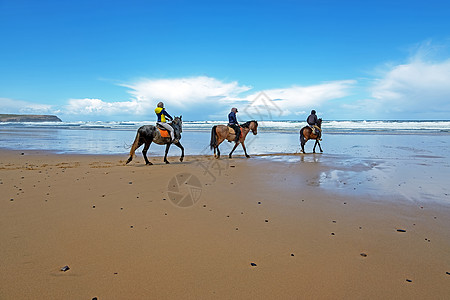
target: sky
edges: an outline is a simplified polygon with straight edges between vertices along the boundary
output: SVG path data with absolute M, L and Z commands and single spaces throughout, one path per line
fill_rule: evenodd
M 239 108 L 238 119 L 304 120 L 313 108 L 324 120 L 386 120 L 450 120 L 450 1 L 381 0 L 377 1 L 263 1 L 196 1 L 135 1 L 94 1 L 0 0 L 0 113 L 41 114 L 56 114 L 64 121 L 155 121 L 155 105 L 162 100 L 170 115 L 183 115 L 183 120 L 226 120 L 231 107 Z

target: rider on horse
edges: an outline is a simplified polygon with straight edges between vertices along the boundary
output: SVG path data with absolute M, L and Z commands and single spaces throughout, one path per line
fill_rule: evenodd
M 234 129 L 236 135 L 235 142 L 238 142 L 240 137 L 241 131 L 240 126 L 238 122 L 236 116 L 237 111 L 238 113 L 238 109 L 233 107 L 231 110 L 231 111 L 228 116 L 229 121 L 228 126 Z
M 173 127 L 166 123 L 166 117 L 170 121 L 174 120 L 173 119 L 166 111 L 164 108 L 164 103 L 161 102 L 160 101 L 155 109 L 156 116 L 158 117 L 158 121 L 155 123 L 162 127 L 166 129 L 170 134 L 171 139 L 172 137 L 172 142 L 175 142 L 175 137 L 173 132 Z
M 320 129 L 319 131 L 317 124 L 318 126 L 317 120 L 318 122 L 318 116 L 317 118 L 316 111 L 314 110 L 312 110 L 310 115 L 308 116 L 307 120 L 306 120 L 308 124 L 312 130 L 315 135 L 319 135 L 320 133 Z

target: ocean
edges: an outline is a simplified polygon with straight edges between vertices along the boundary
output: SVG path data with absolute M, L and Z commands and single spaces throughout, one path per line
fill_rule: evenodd
M 126 154 L 135 137 L 136 131 L 140 126 L 155 123 L 151 121 L 95 122 L 83 122 L 48 122 L 0 123 L 0 148 L 16 150 L 40 150 L 51 151 L 55 153 L 86 154 Z M 422 139 L 426 144 L 429 137 L 448 140 L 450 136 L 450 120 L 430 121 L 388 121 L 378 120 L 376 121 L 324 121 L 322 147 L 329 152 L 338 153 L 345 153 L 350 148 L 354 150 L 360 148 L 366 143 L 382 146 L 389 147 L 389 140 L 404 140 L 405 146 Z M 295 153 L 299 151 L 299 130 L 306 125 L 305 122 L 291 121 L 259 121 L 258 136 L 249 135 L 246 142 L 248 153 L 268 154 L 272 153 Z M 210 154 L 209 145 L 211 128 L 215 125 L 225 124 L 225 121 L 183 121 L 182 143 L 186 150 L 186 155 Z M 148 155 L 163 155 L 164 147 L 157 145 L 152 145 Z M 225 154 L 231 147 L 231 143 L 225 142 L 220 146 Z M 311 151 L 314 142 L 310 141 L 306 145 L 306 152 Z M 170 154 L 177 155 L 178 148 L 174 147 Z M 235 154 L 243 154 L 239 146 Z M 349 141 L 343 144 L 342 140 Z
M 317 180 L 321 186 L 330 190 L 348 192 L 345 185 L 338 185 L 345 181 L 358 180 L 355 184 L 365 191 L 375 190 L 379 195 L 381 190 L 390 193 L 395 189 L 399 196 L 415 201 L 438 201 L 450 204 L 450 192 L 447 181 L 450 175 L 450 121 L 324 121 L 322 142 L 323 154 L 310 155 L 315 141 L 308 141 L 305 147 L 307 155 L 284 155 L 300 153 L 299 131 L 306 123 L 293 121 L 271 121 L 259 122 L 258 135 L 249 134 L 246 140 L 247 151 L 253 159 L 279 161 L 281 167 L 287 167 L 291 164 L 304 163 L 311 163 L 331 166 L 332 172 L 321 174 Z M 127 122 L 72 122 L 50 123 L 0 123 L 0 148 L 20 151 L 41 150 L 59 154 L 116 155 L 123 156 L 123 162 L 128 158 L 129 148 L 133 142 L 138 128 L 145 124 L 155 124 L 151 122 Z M 184 121 L 181 142 L 185 148 L 185 155 L 214 155 L 209 147 L 211 129 L 214 125 L 226 123 L 217 121 Z M 162 163 L 165 147 L 152 143 L 148 153 L 150 160 L 154 163 Z M 228 161 L 227 155 L 234 144 L 224 141 L 220 146 L 223 158 L 219 161 L 225 165 Z M 169 152 L 169 161 L 176 162 L 181 152 L 178 147 L 172 146 Z M 136 151 L 134 163 L 143 164 L 141 148 Z M 243 155 L 242 147 L 237 147 L 233 158 L 242 159 Z M 351 176 L 355 171 L 359 176 Z M 192 162 L 192 158 L 186 160 Z

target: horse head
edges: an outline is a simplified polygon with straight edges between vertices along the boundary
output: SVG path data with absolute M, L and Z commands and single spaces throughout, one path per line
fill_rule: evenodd
M 319 118 L 317 121 L 317 125 L 320 129 L 321 128 L 322 120 L 322 118 Z
M 257 135 L 257 130 L 258 124 L 256 120 L 254 120 L 250 122 L 250 126 L 249 127 L 253 134 L 253 135 Z
M 182 116 L 178 117 L 175 116 L 175 117 L 171 123 L 171 125 L 174 129 L 174 134 L 176 139 L 181 139 L 182 127 Z

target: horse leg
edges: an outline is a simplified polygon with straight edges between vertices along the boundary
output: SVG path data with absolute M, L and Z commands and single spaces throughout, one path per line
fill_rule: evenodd
M 223 138 L 219 138 L 217 142 L 217 146 L 215 147 L 215 151 L 217 147 L 217 157 L 215 153 L 215 157 L 218 159 L 219 159 L 221 154 L 220 153 L 219 146 L 224 140 Z
M 313 149 L 313 153 L 315 153 L 315 149 L 318 143 L 318 140 L 316 139 Z
M 175 144 L 175 145 L 181 149 L 182 153 L 180 158 L 180 162 L 183 162 L 184 156 L 184 148 L 178 140 Z
M 126 163 L 127 164 L 131 162 L 133 158 L 133 155 L 130 155 Z M 139 141 L 137 146 L 136 149 L 140 147 L 143 143 L 142 141 Z
M 145 145 L 143 150 L 142 151 L 143 156 L 146 163 L 146 165 L 152 165 L 152 164 L 148 159 L 146 155 L 148 150 L 150 146 L 152 141 L 148 142 L 145 142 Z
M 320 144 L 319 140 L 317 140 L 317 143 L 319 147 L 321 154 L 323 151 Z
M 301 149 L 302 153 L 305 153 L 304 148 L 305 142 L 306 144 L 305 138 L 303 132 L 303 128 L 300 132 L 300 139 Z
M 229 154 L 229 158 L 232 158 L 232 154 L 235 150 L 239 144 L 239 142 L 235 142 L 235 144 L 232 150 Z
M 247 158 L 251 158 L 250 157 L 247 153 L 246 148 L 244 142 L 241 143 L 244 150 L 245 155 Z
M 167 160 L 167 156 L 171 143 L 167 143 L 169 144 L 166 144 L 166 148 L 165 152 L 164 161 L 166 164 L 169 164 L 169 161 Z

